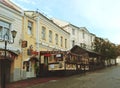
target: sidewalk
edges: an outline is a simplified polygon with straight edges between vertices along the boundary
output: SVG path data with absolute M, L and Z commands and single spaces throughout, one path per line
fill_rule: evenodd
M 24 88 L 38 84 L 47 82 L 51 80 L 58 80 L 63 78 L 59 77 L 47 77 L 45 78 L 33 78 L 19 81 L 10 83 L 6 85 L 6 88 Z

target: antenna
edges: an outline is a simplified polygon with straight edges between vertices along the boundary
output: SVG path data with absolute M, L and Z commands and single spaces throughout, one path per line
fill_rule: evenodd
M 39 11 L 38 7 L 36 10 L 36 13 L 40 12 Z

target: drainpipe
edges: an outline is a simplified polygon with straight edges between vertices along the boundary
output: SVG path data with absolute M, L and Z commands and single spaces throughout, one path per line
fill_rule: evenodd
M 39 16 L 37 17 L 36 18 L 36 27 L 37 25 L 36 30 L 36 48 L 39 53 L 39 39 L 40 41 L 39 35 L 40 37 L 39 32 L 39 30 L 40 26 L 39 28 L 40 23 L 39 20 L 40 20 Z
M 21 59 L 21 63 L 20 74 L 20 80 L 25 78 L 24 75 L 23 65 L 24 57 L 25 52 L 24 51 L 26 50 L 21 47 L 21 55 L 22 55 Z M 22 42 L 23 38 L 24 40 L 24 35 L 25 31 L 24 33 L 25 25 L 24 26 L 26 17 L 24 15 L 22 18 L 23 22 L 22 20 L 23 24 L 22 29 L 22 34 L 20 35 L 22 35 L 20 40 L 19 41 L 19 45 L 21 46 Z
M 39 16 L 36 17 L 36 49 L 38 53 L 39 66 L 39 70 L 40 68 L 40 18 L 39 13 L 35 13 Z M 39 75 L 38 74 L 38 76 L 39 76 Z

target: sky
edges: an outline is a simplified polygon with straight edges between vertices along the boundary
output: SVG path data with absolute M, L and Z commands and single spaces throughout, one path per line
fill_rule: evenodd
M 86 27 L 90 33 L 92 33 L 99 37 L 103 38 L 107 38 L 109 40 L 113 43 L 118 44 L 120 44 L 120 0 L 10 0 L 25 10 L 31 10 L 38 11 L 46 16 L 50 18 L 54 17 L 64 21 L 70 22 L 70 23 L 79 27 Z

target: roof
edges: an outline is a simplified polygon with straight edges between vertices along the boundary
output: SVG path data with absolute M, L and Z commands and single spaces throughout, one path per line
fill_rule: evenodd
M 90 57 L 94 57 L 101 56 L 100 54 L 94 51 L 88 50 L 77 45 L 75 45 L 70 51 L 73 53 L 80 55 L 83 54 L 88 53 Z
M 26 16 L 28 15 L 25 13 L 30 12 L 32 12 L 34 14 L 38 14 L 46 19 L 57 27 L 61 29 L 63 31 L 68 34 L 70 34 L 70 33 L 66 31 L 61 27 L 55 23 L 50 19 L 41 13 L 37 11 L 33 11 L 27 10 L 29 11 L 24 11 Z
M 79 27 L 79 29 L 81 29 L 83 31 L 90 33 L 86 27 Z
M 6 0 L 0 0 L 0 3 L 4 4 L 6 6 L 18 12 L 21 13 L 19 10 L 14 7 L 13 5 L 11 5 L 11 4 L 14 4 L 9 1 L 10 3 L 8 3 L 8 0 L 6 1 Z M 11 3 L 11 4 L 10 4 Z
M 51 18 L 52 21 L 59 26 L 63 28 L 65 26 L 71 23 L 64 21 L 57 18 Z

